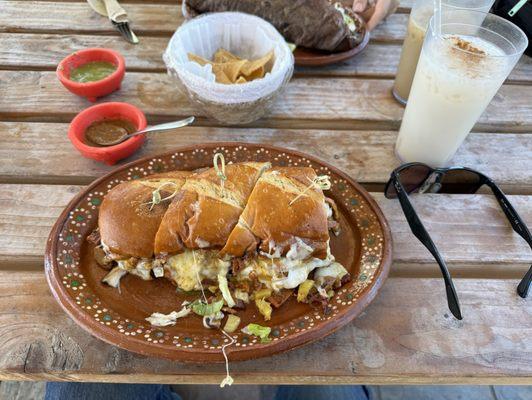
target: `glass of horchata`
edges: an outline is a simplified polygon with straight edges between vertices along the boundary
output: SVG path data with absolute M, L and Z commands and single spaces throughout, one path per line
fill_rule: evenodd
M 433 14 L 438 0 L 416 0 L 413 5 L 408 22 L 407 31 L 403 45 L 399 64 L 396 75 L 392 92 L 395 98 L 403 104 L 406 104 L 422 47 L 429 21 Z M 477 11 L 488 12 L 495 0 L 441 0 L 441 7 L 442 11 L 451 11 L 459 8 Z M 475 23 L 475 17 L 479 17 L 473 13 L 471 23 Z M 483 20 L 477 21 L 479 25 Z
M 454 10 L 438 12 L 431 18 L 420 56 L 396 145 L 396 154 L 402 162 L 423 162 L 435 167 L 443 166 L 447 164 L 486 108 L 527 47 L 528 41 L 524 32 L 514 24 L 496 15 L 467 10 Z

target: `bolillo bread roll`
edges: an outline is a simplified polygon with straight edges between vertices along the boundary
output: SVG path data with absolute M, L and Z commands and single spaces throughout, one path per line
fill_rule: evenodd
M 264 170 L 270 167 L 269 163 L 246 162 L 227 165 L 225 171 L 226 179 L 222 187 L 220 178 L 213 167 L 204 171 L 190 176 L 168 209 L 162 220 L 155 238 L 155 255 L 166 255 L 180 253 L 187 249 L 203 249 L 220 248 L 224 246 L 229 236 L 245 206 L 248 198 L 255 184 Z
M 322 259 L 327 257 L 329 235 L 328 230 L 328 214 L 324 195 L 322 190 L 313 186 L 309 187 L 316 174 L 312 168 L 304 167 L 279 167 L 266 171 L 257 182 L 245 208 L 221 252 L 222 255 L 241 257 L 247 254 L 255 254 L 257 250 L 268 255 L 278 257 L 285 255 L 289 250 L 302 241 L 304 246 L 307 250 L 311 248 L 310 256 Z
M 112 253 L 126 257 L 149 258 L 153 257 L 155 236 L 164 215 L 170 203 L 169 201 L 162 202 L 152 207 L 149 203 L 152 199 L 152 194 L 155 189 L 160 188 L 161 197 L 169 196 L 176 190 L 181 188 L 190 172 L 182 171 L 175 171 L 159 174 L 136 180 L 124 182 L 115 187 L 105 196 L 100 208 L 98 224 L 101 241 Z

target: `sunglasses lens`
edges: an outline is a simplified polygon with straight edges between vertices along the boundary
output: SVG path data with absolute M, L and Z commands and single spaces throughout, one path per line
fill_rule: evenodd
M 398 174 L 400 182 L 408 194 L 419 188 L 423 183 L 432 171 L 430 167 L 422 164 L 416 164 L 400 170 Z M 393 198 L 397 196 L 394 186 L 390 182 L 386 188 L 386 192 L 385 194 L 387 198 Z
M 476 192 L 480 187 L 482 185 L 480 176 L 474 172 L 466 170 L 450 170 L 443 175 L 440 182 L 441 184 L 441 189 L 437 192 L 442 193 L 460 193 L 471 194 Z

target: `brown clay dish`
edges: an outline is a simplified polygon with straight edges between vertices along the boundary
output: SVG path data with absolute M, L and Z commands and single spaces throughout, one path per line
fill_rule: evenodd
M 66 312 L 84 329 L 93 335 L 113 345 L 148 356 L 167 358 L 187 362 L 223 362 L 221 347 L 228 341 L 219 330 L 208 330 L 203 327 L 201 318 L 189 317 L 178 320 L 175 326 L 154 328 L 144 319 L 154 312 L 168 313 L 177 309 L 186 296 L 176 293 L 174 286 L 166 279 L 144 281 L 129 274 L 122 279 L 121 292 L 100 282 L 106 271 L 98 267 L 92 257 L 92 245 L 85 240 L 97 225 L 99 206 L 104 195 L 120 182 L 170 170 L 193 170 L 211 165 L 214 153 L 223 152 L 227 161 L 270 161 L 273 165 L 288 166 L 311 166 L 320 174 L 329 174 L 333 188 L 326 193 L 338 204 L 342 233 L 337 237 L 331 237 L 332 254 L 351 272 L 352 280 L 337 291 L 331 302 L 332 312 L 324 316 L 321 309 L 290 300 L 274 313 L 270 321 L 265 322 L 253 306 L 241 313 L 242 321 L 240 328 L 252 322 L 272 327 L 271 342 L 262 344 L 256 337 L 237 331 L 231 335 L 237 342 L 226 349 L 230 361 L 258 358 L 294 348 L 326 336 L 351 321 L 373 300 L 388 274 L 391 262 L 391 237 L 388 225 L 380 209 L 368 193 L 348 176 L 332 166 L 311 156 L 291 150 L 265 145 L 233 142 L 229 143 L 210 143 L 179 148 L 172 152 L 142 159 L 126 165 L 99 179 L 74 198 L 60 216 L 49 236 L 45 257 L 45 273 L 53 295 Z
M 329 52 L 301 47 L 297 47 L 294 52 L 295 64 L 297 66 L 305 66 L 316 67 L 329 65 L 341 62 L 351 58 L 363 51 L 369 42 L 370 34 L 368 30 L 365 30 L 364 36 L 361 42 L 355 47 L 343 52 Z

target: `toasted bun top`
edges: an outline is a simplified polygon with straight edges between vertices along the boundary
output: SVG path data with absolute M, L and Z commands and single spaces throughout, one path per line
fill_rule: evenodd
M 327 222 L 327 215 L 324 196 L 322 190 L 310 185 L 316 174 L 312 168 L 304 167 L 281 167 L 266 171 L 257 182 L 249 198 L 247 205 L 240 217 L 237 225 L 231 233 L 221 253 L 239 257 L 248 252 L 259 250 L 270 254 L 278 248 L 283 256 L 297 240 L 297 237 L 313 249 L 312 255 L 322 258 L 326 256 L 329 237 Z
M 165 201 L 153 206 L 149 204 L 152 199 L 153 190 L 160 188 L 161 197 L 171 195 L 175 190 L 179 190 L 185 182 L 185 178 L 191 174 L 185 171 L 174 171 L 172 172 L 159 174 L 136 180 L 121 183 L 107 193 L 100 207 L 98 225 L 102 242 L 114 253 L 129 257 L 149 258 L 153 256 L 155 236 L 163 216 L 171 201 Z
M 240 215 L 257 180 L 264 170 L 270 167 L 269 163 L 244 162 L 227 165 L 225 170 L 226 180 L 222 181 L 213 168 L 195 174 L 188 178 L 185 184 L 170 206 L 162 221 L 155 240 L 155 254 L 171 254 L 181 252 L 185 247 L 190 249 L 207 248 L 220 248 L 224 246 L 231 231 L 236 224 Z

